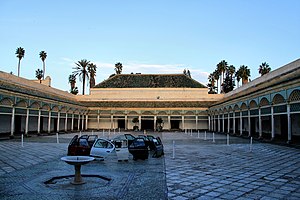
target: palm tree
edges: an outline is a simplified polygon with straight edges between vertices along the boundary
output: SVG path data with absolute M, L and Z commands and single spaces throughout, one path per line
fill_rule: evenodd
M 43 70 L 39 69 L 37 69 L 36 72 L 36 77 L 40 82 L 41 84 L 41 80 L 43 77 Z
M 213 72 L 214 80 L 217 80 L 217 87 L 216 85 L 217 91 L 217 95 L 218 93 L 218 89 L 219 87 L 218 88 L 218 84 L 219 86 L 218 81 L 220 77 L 220 71 L 219 73 L 218 69 L 217 69 Z
M 226 93 L 227 93 L 233 90 L 235 85 L 234 81 L 231 74 L 230 75 L 229 71 L 227 71 L 226 74 L 222 87 L 223 92 Z
M 91 63 L 88 65 L 88 72 L 90 76 L 90 88 L 94 87 L 95 85 L 95 79 L 97 66 L 95 64 Z
M 240 69 L 235 72 L 235 76 L 237 81 L 237 87 L 239 87 L 239 83 L 241 78 L 241 73 Z
M 261 76 L 262 76 L 270 72 L 271 70 L 271 68 L 270 68 L 268 63 L 265 62 L 260 65 L 258 71 L 259 69 L 259 74 L 261 74 Z
M 227 70 L 229 74 L 231 77 L 232 78 L 235 73 L 235 67 L 233 65 L 229 65 L 231 66 L 228 66 Z
M 222 74 L 222 84 L 224 81 L 224 75 L 227 70 L 228 66 L 227 62 L 224 60 L 222 60 L 218 65 L 217 63 L 217 67 L 218 71 Z
M 79 88 L 75 87 L 74 88 L 70 90 L 70 94 L 71 93 L 75 95 L 79 94 L 78 93 L 78 89 Z
M 87 68 L 90 63 L 90 61 L 85 60 L 87 59 L 83 59 L 74 64 L 78 65 L 74 68 L 72 68 L 76 70 L 72 73 L 76 76 L 78 75 L 81 81 L 82 78 L 83 86 L 83 90 L 82 94 L 84 95 L 85 91 L 85 81 L 87 77 L 87 79 L 89 78 Z
M 242 83 L 243 85 L 247 83 L 248 81 L 249 76 L 250 78 L 250 69 L 248 69 L 248 66 L 242 65 L 242 67 L 241 65 L 239 69 L 240 71 L 240 75 L 242 79 Z
M 24 56 L 25 54 L 25 50 L 21 47 L 17 48 L 17 49 L 15 54 L 18 56 L 15 56 L 19 59 L 18 66 L 18 78 L 20 74 L 20 64 L 21 60 Z
M 45 60 L 47 56 L 47 53 L 45 51 L 41 51 L 39 54 L 40 57 L 43 63 L 43 73 L 44 71 L 43 75 L 43 79 L 44 81 L 45 69 Z
M 116 74 L 121 74 L 122 70 L 122 66 L 123 68 L 122 63 L 119 62 L 115 64 L 115 68 Z
M 72 90 L 75 88 L 76 80 L 76 76 L 74 74 L 70 74 L 72 75 L 69 75 L 69 82 L 71 86 L 71 90 Z
M 208 76 L 208 79 L 209 83 L 207 85 L 209 89 L 208 93 L 211 94 L 215 94 L 216 93 L 215 90 L 215 85 L 214 74 L 212 73 Z
M 217 68 L 221 76 L 220 87 L 221 94 L 222 93 L 224 93 L 223 89 L 224 79 L 224 74 L 227 70 L 228 65 L 226 61 L 224 60 L 221 61 L 221 62 L 217 64 Z

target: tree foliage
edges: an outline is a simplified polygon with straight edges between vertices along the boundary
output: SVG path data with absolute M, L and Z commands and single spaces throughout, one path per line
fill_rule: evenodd
M 41 51 L 39 54 L 40 57 L 43 63 L 43 73 L 44 71 L 43 76 L 43 81 L 45 77 L 44 78 L 45 72 L 45 61 L 47 57 L 47 53 L 45 51 Z
M 20 64 L 21 60 L 25 55 L 25 49 L 22 48 L 22 47 L 18 47 L 20 48 L 17 48 L 16 53 L 15 52 L 17 59 L 18 57 L 18 78 L 20 75 Z
M 40 81 L 41 84 L 41 80 L 43 77 L 43 70 L 39 69 L 37 69 L 35 73 L 36 74 L 36 78 Z
M 233 90 L 235 85 L 234 79 L 233 79 L 231 74 L 227 71 L 222 87 L 223 87 L 222 89 L 224 93 L 227 93 Z
M 95 64 L 91 63 L 88 65 L 88 71 L 90 78 L 90 88 L 94 87 L 95 85 L 95 79 L 97 67 Z
M 122 63 L 119 62 L 115 64 L 115 68 L 116 74 L 121 74 L 122 72 L 122 67 L 123 69 Z
M 76 66 L 75 68 L 72 68 L 76 70 L 72 73 L 76 76 L 78 75 L 80 79 L 81 81 L 82 79 L 83 85 L 82 89 L 83 89 L 82 93 L 84 96 L 85 92 L 85 83 L 86 79 L 89 79 L 89 75 L 87 69 L 87 68 L 90 63 L 90 61 L 85 60 L 87 59 L 83 59 L 81 60 L 76 63 L 75 62 Z
M 264 62 L 259 66 L 259 70 L 258 68 L 259 72 L 260 75 L 261 73 L 261 77 L 262 76 L 270 72 L 271 70 L 271 69 L 268 63 Z

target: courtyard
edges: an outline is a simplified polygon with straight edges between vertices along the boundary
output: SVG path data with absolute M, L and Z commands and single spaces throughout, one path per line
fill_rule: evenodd
M 23 148 L 20 138 L 0 141 L 0 193 L 1 199 L 105 199 L 226 199 L 300 199 L 300 158 L 299 149 L 255 141 L 250 146 L 250 139 L 230 136 L 229 140 L 225 134 L 213 134 L 209 132 L 188 132 L 164 132 L 160 133 L 154 132 L 148 133 L 161 137 L 165 148 L 165 156 L 160 158 L 152 158 L 134 161 L 131 159 L 127 162 L 117 162 L 116 154 L 112 153 L 105 161 L 94 161 L 82 167 L 82 174 L 88 175 L 95 174 L 107 179 L 99 179 L 92 177 L 84 177 L 86 184 L 78 186 L 69 184 L 69 180 L 65 179 L 49 184 L 44 183 L 55 176 L 72 175 L 74 171 L 73 167 L 60 160 L 61 156 L 66 156 L 68 143 L 74 135 L 81 133 L 60 134 L 57 141 L 56 135 L 48 136 L 34 136 L 24 139 Z M 81 134 L 96 134 L 100 137 L 111 138 L 124 133 L 114 132 L 85 132 Z M 142 133 L 129 132 L 135 135 Z

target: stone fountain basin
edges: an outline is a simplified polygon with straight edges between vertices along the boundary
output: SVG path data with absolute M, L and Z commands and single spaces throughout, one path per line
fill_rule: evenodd
M 83 165 L 88 163 L 94 160 L 94 158 L 93 157 L 85 156 L 64 156 L 66 157 L 62 157 L 61 160 L 66 162 L 67 163 L 71 165 Z

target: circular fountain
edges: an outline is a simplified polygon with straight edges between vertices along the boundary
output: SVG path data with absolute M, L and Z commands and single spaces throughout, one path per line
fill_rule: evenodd
M 71 181 L 71 184 L 78 185 L 83 184 L 85 183 L 82 178 L 81 173 L 81 165 L 87 164 L 88 163 L 94 160 L 94 158 L 93 157 L 85 156 L 64 156 L 66 157 L 62 157 L 61 160 L 66 162 L 67 164 L 74 165 L 75 170 L 75 174 L 74 179 L 75 180 Z

